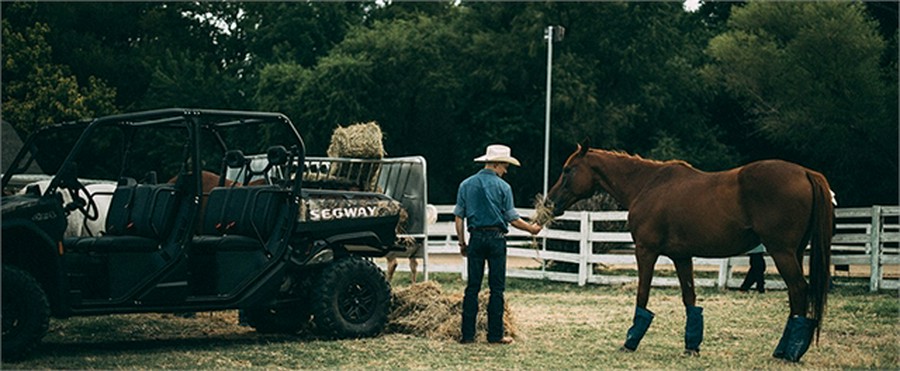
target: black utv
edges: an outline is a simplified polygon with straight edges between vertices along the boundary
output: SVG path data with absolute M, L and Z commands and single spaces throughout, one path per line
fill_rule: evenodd
M 23 358 L 35 348 L 47 330 L 49 318 L 140 312 L 188 312 L 242 309 L 250 325 L 260 332 L 294 333 L 308 326 L 325 337 L 342 338 L 376 336 L 384 329 L 390 307 L 390 287 L 380 269 L 369 258 L 383 256 L 394 248 L 401 204 L 383 194 L 353 191 L 305 189 L 304 142 L 287 116 L 275 113 L 190 109 L 165 109 L 104 117 L 49 126 L 31 136 L 2 178 L 2 357 L 5 362 Z M 265 161 L 250 161 L 253 154 L 264 154 Z M 39 167 L 44 174 L 25 174 Z

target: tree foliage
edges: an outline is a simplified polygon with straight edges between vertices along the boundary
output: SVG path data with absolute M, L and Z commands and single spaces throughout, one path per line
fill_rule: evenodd
M 72 120 L 115 112 L 113 101 L 115 90 L 107 86 L 103 81 L 90 76 L 85 85 L 79 85 L 76 77 L 71 74 L 66 66 L 53 63 L 50 58 L 51 48 L 45 37 L 49 30 L 49 25 L 38 23 L 19 32 L 14 31 L 5 19 L 2 23 L 2 35 L 4 46 L 2 78 L 3 118 L 25 133 L 30 133 L 46 125 L 65 120 Z
M 423 155 L 428 159 L 431 202 L 452 203 L 458 182 L 478 168 L 472 161 L 490 143 L 507 143 L 524 165 L 508 174 L 521 206 L 540 190 L 542 178 L 547 42 L 542 36 L 548 24 L 566 27 L 565 39 L 553 45 L 550 182 L 576 143 L 589 136 L 595 146 L 623 150 L 656 159 L 684 159 L 705 170 L 722 170 L 754 159 L 782 157 L 825 172 L 841 195 L 842 204 L 897 203 L 897 3 L 831 3 L 705 2 L 697 13 L 685 12 L 678 2 L 499 3 L 497 2 L 331 2 L 39 3 L 3 2 L 3 119 L 30 130 L 52 122 L 110 112 L 173 106 L 270 110 L 288 113 L 304 136 L 311 155 L 323 155 L 335 126 L 375 120 L 383 127 L 388 155 Z
M 823 171 L 831 178 L 835 188 L 853 203 L 874 184 L 858 180 L 872 177 L 871 170 L 882 169 L 875 183 L 881 183 L 880 189 L 896 192 L 897 168 L 897 133 L 896 112 L 890 109 L 898 103 L 889 89 L 896 86 L 896 79 L 891 86 L 884 79 L 879 64 L 885 50 L 885 41 L 879 37 L 875 24 L 865 18 L 862 5 L 846 3 L 756 3 L 734 10 L 728 22 L 727 31 L 710 40 L 708 52 L 714 61 L 707 70 L 710 77 L 723 85 L 728 92 L 741 99 L 750 117 L 747 123 L 760 133 L 760 139 L 769 141 L 782 149 L 778 154 Z

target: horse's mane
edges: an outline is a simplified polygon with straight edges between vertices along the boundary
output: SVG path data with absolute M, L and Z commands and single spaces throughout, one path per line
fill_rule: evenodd
M 631 159 L 643 162 L 660 165 L 681 165 L 693 169 L 695 168 L 689 163 L 683 160 L 676 159 L 663 161 L 651 159 L 646 159 L 640 156 L 641 155 L 631 154 L 623 151 L 615 150 L 611 150 L 593 149 L 593 148 L 589 151 L 604 153 L 615 157 Z

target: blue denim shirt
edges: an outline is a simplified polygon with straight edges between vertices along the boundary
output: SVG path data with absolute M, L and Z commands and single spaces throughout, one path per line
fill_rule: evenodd
M 514 209 L 512 187 L 493 171 L 488 169 L 482 169 L 477 173 L 464 180 L 459 187 L 456 203 L 453 214 L 467 220 L 468 229 L 483 227 L 499 227 L 508 232 L 508 223 L 520 218 L 520 214 Z

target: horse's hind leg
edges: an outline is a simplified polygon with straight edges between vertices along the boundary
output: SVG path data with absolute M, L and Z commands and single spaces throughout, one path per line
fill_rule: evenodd
M 653 320 L 654 314 L 646 309 L 648 301 L 654 267 L 659 255 L 637 246 L 636 247 L 636 255 L 638 267 L 638 273 L 639 277 L 637 299 L 636 307 L 632 325 L 627 332 L 625 344 L 619 350 L 628 351 L 635 351 Z
M 789 251 L 772 251 L 770 254 L 778 270 L 787 286 L 789 298 L 791 316 L 804 316 L 808 310 L 807 291 L 807 284 L 804 278 L 802 265 L 799 255 Z
M 808 308 L 807 293 L 807 284 L 803 276 L 802 264 L 798 255 L 790 251 L 772 252 L 772 257 L 788 288 L 789 299 L 791 310 L 785 329 L 772 356 L 794 362 L 798 362 L 808 348 L 812 339 L 812 334 L 815 327 L 814 321 L 805 317 Z
M 704 326 L 703 320 L 702 307 L 695 306 L 696 300 L 696 295 L 694 285 L 692 260 L 690 257 L 673 259 L 682 292 L 683 303 L 686 309 L 685 342 L 685 355 L 699 355 L 699 347 L 702 342 Z

